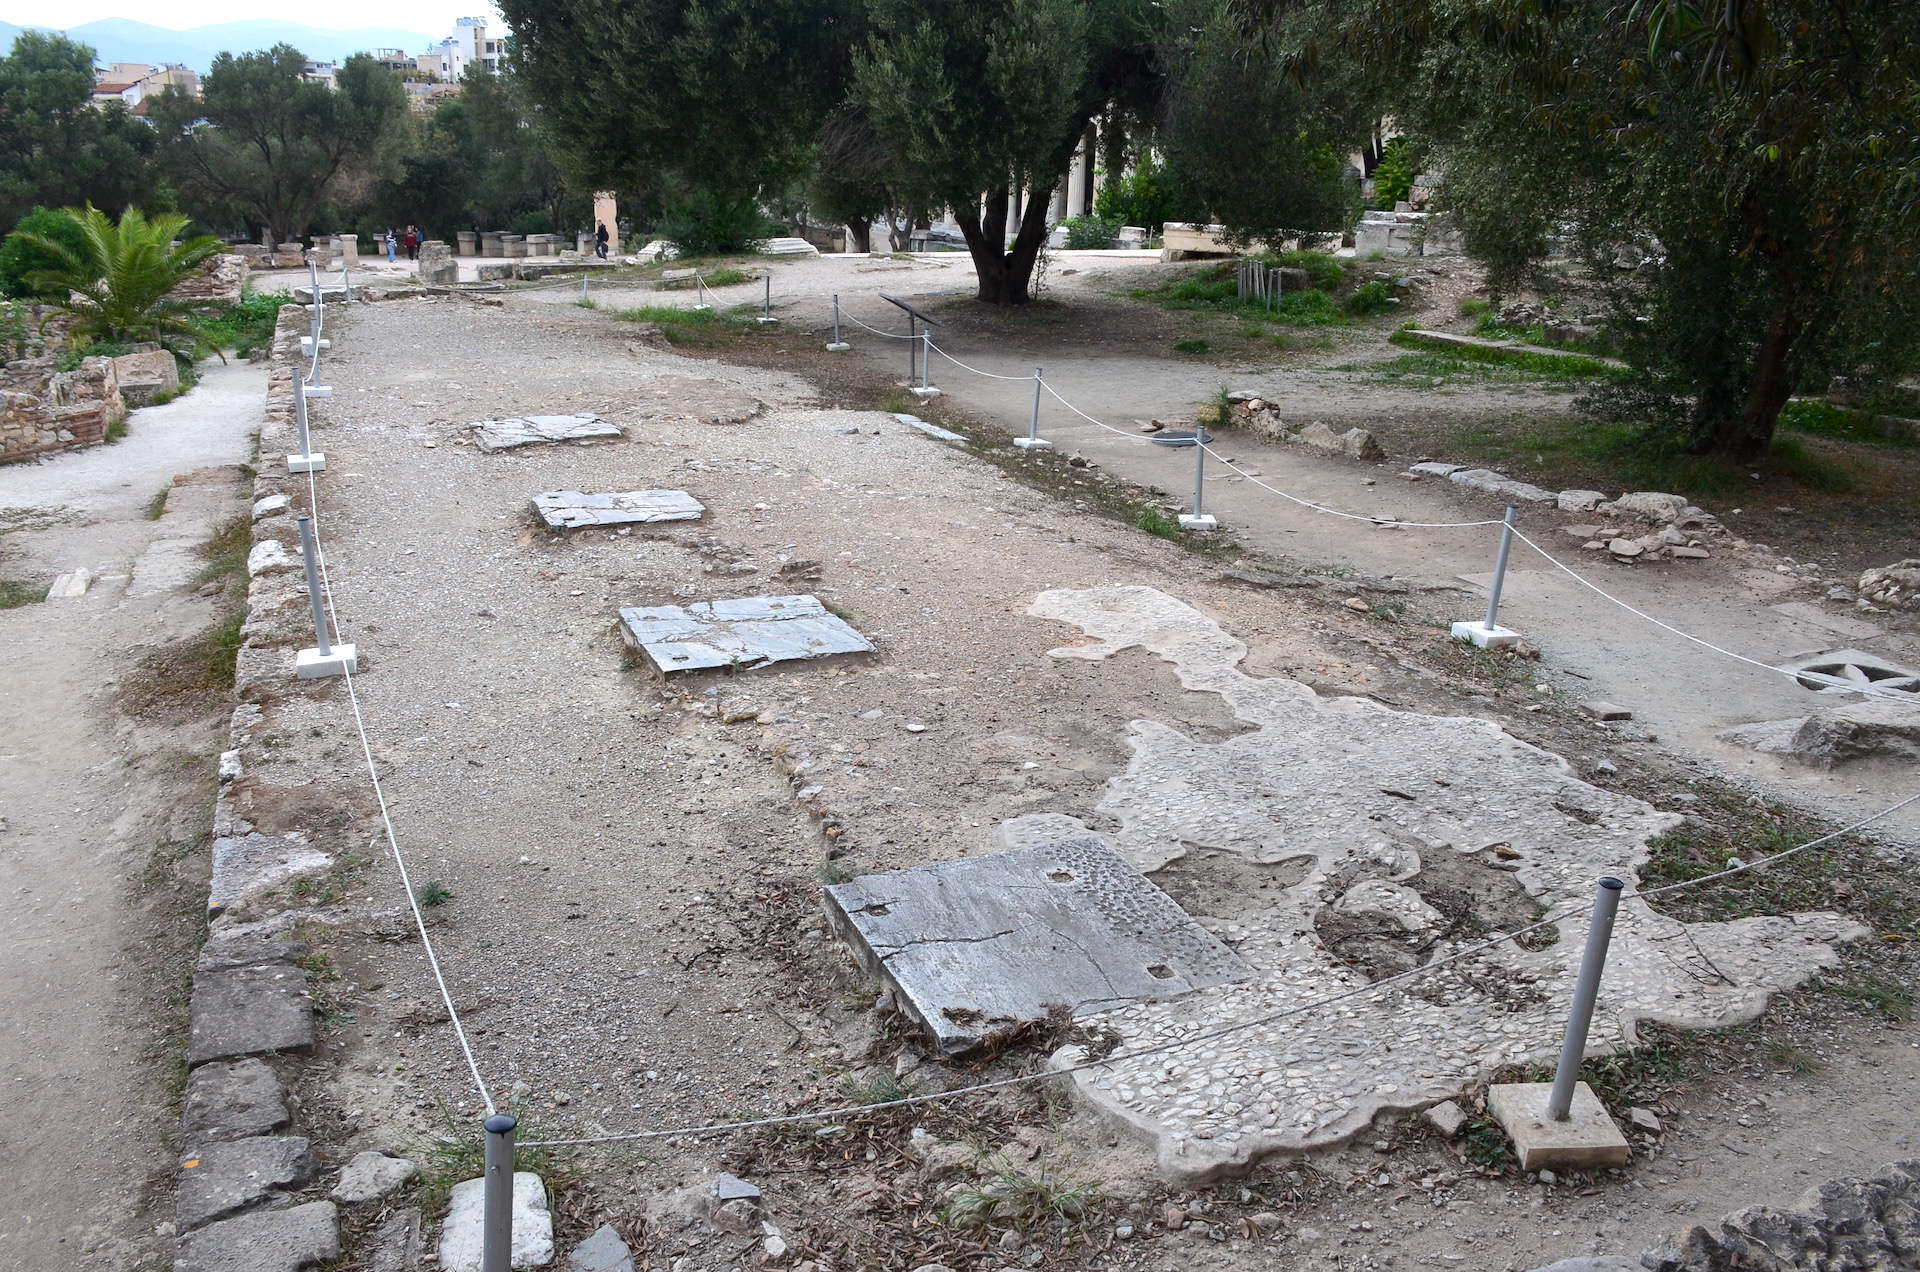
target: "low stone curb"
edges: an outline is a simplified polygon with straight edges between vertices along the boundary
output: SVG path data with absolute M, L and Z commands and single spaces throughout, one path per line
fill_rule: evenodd
M 291 677 L 292 652 L 311 638 L 302 625 L 305 613 L 292 506 L 303 503 L 304 483 L 286 473 L 283 455 L 292 450 L 293 396 L 299 338 L 307 332 L 307 315 L 291 305 L 282 309 L 272 346 L 270 376 L 260 432 L 250 562 L 289 559 L 296 569 L 252 569 L 236 671 L 234 710 L 215 803 L 208 933 L 193 975 L 186 1059 L 189 1070 L 181 1127 L 183 1148 L 175 1194 L 176 1272 L 292 1272 L 339 1256 L 338 1208 L 329 1200 L 295 1204 L 293 1192 L 312 1183 L 318 1153 L 309 1138 L 289 1134 L 289 1103 L 276 1061 L 311 1051 L 315 1041 L 312 997 L 303 965 L 306 948 L 292 938 L 289 885 L 333 864 L 317 830 L 291 823 L 302 802 L 265 798 L 280 789 L 260 775 L 272 767 L 255 743 L 280 701 L 328 691 Z

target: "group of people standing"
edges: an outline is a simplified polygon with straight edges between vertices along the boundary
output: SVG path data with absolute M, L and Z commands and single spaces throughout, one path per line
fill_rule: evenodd
M 390 226 L 383 237 L 387 260 L 391 263 L 397 261 L 397 251 L 403 247 L 409 260 L 417 260 L 419 247 L 424 240 L 416 226 L 410 224 L 398 235 Z

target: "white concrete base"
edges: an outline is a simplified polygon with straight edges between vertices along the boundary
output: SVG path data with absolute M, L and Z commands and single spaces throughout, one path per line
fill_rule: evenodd
M 1547 1104 L 1551 1091 L 1551 1083 L 1495 1084 L 1488 1089 L 1487 1108 L 1513 1142 L 1523 1170 L 1550 1168 L 1590 1169 L 1625 1165 L 1630 1157 L 1630 1145 L 1587 1083 L 1576 1083 L 1567 1121 L 1557 1122 L 1548 1117 Z
M 290 474 L 324 471 L 326 464 L 325 455 L 319 451 L 307 454 L 288 454 L 287 459 L 287 469 Z
M 913 396 L 923 399 L 929 399 L 943 395 L 942 391 L 936 387 L 929 386 L 927 387 L 910 387 L 909 391 Z
M 757 323 L 762 326 L 777 325 L 780 321 L 778 318 L 770 316 L 761 316 L 756 319 Z
M 826 351 L 839 352 L 850 350 L 850 344 L 843 341 L 836 341 L 826 344 L 824 347 Z
M 315 341 L 310 337 L 302 337 L 300 342 L 302 356 L 311 357 L 314 351 Z M 324 351 L 331 349 L 331 340 L 322 337 L 317 343 L 320 350 Z
M 688 308 L 693 311 L 711 311 L 713 307 L 709 304 L 696 304 Z
M 1190 514 L 1181 514 L 1178 518 L 1179 527 L 1185 531 L 1206 532 L 1214 531 L 1219 528 L 1217 519 L 1211 514 L 1194 515 Z
M 316 647 L 300 650 L 296 656 L 296 675 L 300 679 L 317 678 L 358 672 L 356 645 L 351 644 L 334 645 L 329 653 L 322 655 Z
M 1039 438 L 1018 437 L 1013 440 L 1016 447 L 1027 450 L 1049 450 L 1054 449 L 1054 445 L 1051 441 Z
M 1481 621 L 1463 621 L 1452 624 L 1451 631 L 1453 638 L 1466 641 L 1480 648 L 1494 650 L 1507 648 L 1521 640 L 1520 634 L 1500 626 L 1488 627 Z

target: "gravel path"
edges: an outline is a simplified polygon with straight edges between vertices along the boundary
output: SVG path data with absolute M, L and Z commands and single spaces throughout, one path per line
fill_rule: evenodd
M 0 504 L 7 507 L 6 572 L 29 579 L 86 564 L 101 576 L 84 597 L 0 610 L 0 635 L 10 653 L 0 688 L 0 852 L 7 902 L 0 938 L 9 954 L 0 961 L 0 1083 L 14 1115 L 0 1132 L 0 1172 L 12 1182 L 0 1230 L 0 1266 L 27 1272 L 120 1272 L 157 1266 L 167 1248 L 155 1225 L 171 1223 L 174 1111 L 168 1064 L 206 891 L 192 864 L 207 841 L 214 765 L 230 704 L 212 694 L 146 710 L 135 704 L 156 695 L 149 657 L 162 656 L 212 621 L 212 602 L 184 590 L 128 596 L 128 569 L 150 543 L 190 546 L 243 507 L 241 473 L 260 414 L 265 369 L 213 363 L 199 387 L 170 404 L 133 412 L 126 441 L 0 470 Z M 164 516 L 149 520 L 145 506 L 156 492 L 195 468 L 204 470 L 174 491 Z

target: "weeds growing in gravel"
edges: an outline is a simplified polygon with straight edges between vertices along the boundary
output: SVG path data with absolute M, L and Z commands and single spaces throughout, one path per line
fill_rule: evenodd
M 1030 1174 L 1000 1159 L 980 1187 L 955 1191 L 940 1214 L 946 1225 L 963 1229 L 977 1229 L 995 1225 L 1024 1230 L 1048 1222 L 1081 1225 L 1110 1200 L 1097 1180 L 1065 1184 L 1041 1168 Z
M 884 1104 L 908 1098 L 912 1093 L 911 1087 L 888 1070 L 879 1069 L 865 1075 L 849 1074 L 840 1078 L 840 1085 L 849 1103 L 860 1105 Z
M 416 890 L 415 899 L 424 908 L 436 908 L 445 904 L 451 900 L 454 894 L 441 881 L 433 880 L 420 885 Z
M 1487 1116 L 1468 1121 L 1459 1132 L 1463 1154 L 1470 1163 L 1484 1170 L 1496 1173 L 1504 1173 L 1514 1165 L 1514 1159 L 1506 1134 L 1496 1122 Z
M 164 514 L 171 488 L 169 484 L 159 489 L 148 502 L 144 511 L 145 520 L 158 521 Z
M 1154 536 L 1177 541 L 1182 537 L 1178 522 L 1157 509 L 1147 508 L 1141 511 L 1134 522 L 1135 527 Z
M 15 580 L 0 580 L 0 609 L 9 609 L 44 601 L 47 584 L 17 579 Z

